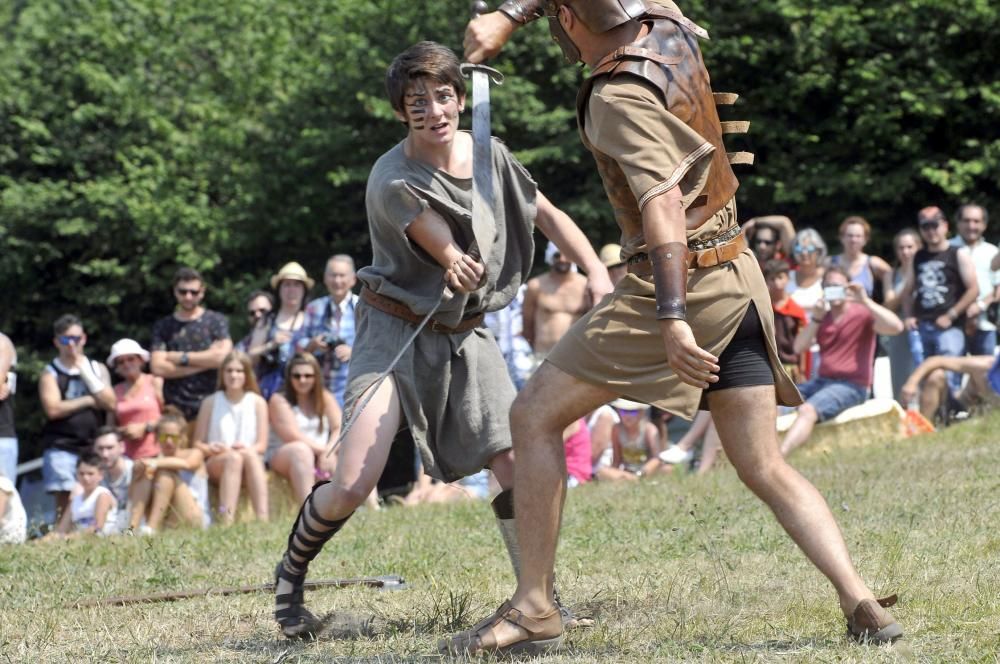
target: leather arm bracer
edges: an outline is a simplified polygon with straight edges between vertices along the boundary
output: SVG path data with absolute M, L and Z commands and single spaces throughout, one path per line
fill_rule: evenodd
M 544 16 L 544 4 L 543 0 L 506 0 L 497 9 L 518 25 L 524 25 Z
M 686 305 L 688 258 L 689 251 L 685 242 L 669 242 L 653 248 L 648 251 L 653 273 L 656 304 L 656 316 L 657 320 L 670 319 L 686 320 Z

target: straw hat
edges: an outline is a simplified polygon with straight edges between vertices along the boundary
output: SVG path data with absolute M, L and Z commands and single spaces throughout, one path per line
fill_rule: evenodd
M 624 410 L 647 410 L 651 407 L 648 404 L 637 402 L 622 398 L 611 401 L 610 405 L 614 408 Z
M 309 277 L 304 269 L 299 263 L 293 261 L 284 265 L 278 272 L 271 277 L 270 282 L 271 288 L 277 290 L 281 281 L 289 280 L 300 281 L 306 285 L 307 290 L 312 288 L 315 284 L 314 280 Z
M 599 258 L 605 267 L 611 267 L 619 265 L 624 262 L 621 256 L 622 247 L 619 244 L 605 244 L 599 251 Z
M 129 355 L 138 355 L 144 362 L 148 362 L 150 358 L 149 352 L 142 348 L 139 343 L 132 339 L 128 338 L 123 338 L 113 344 L 106 362 L 109 367 L 113 367 L 115 360 L 119 357 Z

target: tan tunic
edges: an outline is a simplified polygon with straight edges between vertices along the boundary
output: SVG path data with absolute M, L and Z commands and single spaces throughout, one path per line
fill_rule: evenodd
M 640 206 L 674 186 L 679 186 L 685 208 L 699 195 L 711 173 L 710 166 L 713 147 L 678 118 L 667 111 L 654 89 L 635 77 L 604 78 L 595 84 L 587 107 L 583 140 L 598 161 L 609 199 L 619 202 L 614 211 L 622 236 L 623 253 L 626 257 L 645 250 Z M 608 296 L 574 326 L 546 358 L 563 371 L 629 399 L 644 402 L 685 417 L 692 418 L 701 402 L 702 390 L 683 383 L 669 367 L 655 311 L 654 284 L 628 274 Z M 748 249 L 734 261 L 706 269 L 688 270 L 687 318 L 699 346 L 717 356 L 728 346 L 752 299 L 761 319 L 779 403 L 792 406 L 801 403 L 801 397 L 778 359 L 769 294 L 757 261 Z M 739 224 L 733 199 L 702 226 L 687 233 L 689 242 L 713 237 Z M 630 189 L 632 196 L 620 196 L 623 185 Z

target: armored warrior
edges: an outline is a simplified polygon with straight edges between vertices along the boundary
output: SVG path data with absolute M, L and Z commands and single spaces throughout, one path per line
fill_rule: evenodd
M 708 35 L 668 0 L 648 4 L 640 0 L 551 0 L 543 4 L 552 33 L 570 62 L 583 61 L 592 71 L 578 95 L 578 123 L 583 143 L 593 153 L 621 233 L 622 256 L 630 271 L 609 295 L 571 328 L 518 395 L 511 416 L 516 465 L 515 504 L 523 564 L 514 595 L 489 618 L 440 644 L 442 651 L 454 653 L 509 651 L 544 652 L 558 646 L 563 632 L 552 599 L 553 568 L 565 489 L 560 431 L 582 415 L 617 397 L 648 403 L 690 419 L 699 408 L 711 410 L 724 448 L 742 481 L 768 505 L 787 532 L 836 589 L 852 638 L 878 642 L 895 640 L 903 631 L 884 607 L 895 599 L 876 600 L 855 570 L 837 524 L 820 493 L 780 456 L 775 427 L 776 404 L 797 405 L 802 399 L 779 362 L 767 286 L 738 226 L 734 197 L 738 184 L 729 160 L 749 160 L 745 154 L 727 155 L 721 136 L 731 129 L 744 129 L 746 123 L 720 123 L 715 104 L 734 101 L 734 96 L 713 94 L 697 41 Z M 515 27 L 542 15 L 541 0 L 512 0 L 469 24 L 465 49 L 472 60 L 495 53 Z
M 439 44 L 421 41 L 396 57 L 387 71 L 386 86 L 396 117 L 407 126 L 407 136 L 376 161 L 368 180 L 366 203 L 373 253 L 372 264 L 357 273 L 363 287 L 357 311 L 357 331 L 345 396 L 345 412 L 350 413 L 368 391 L 374 392 L 341 445 L 334 480 L 317 484 L 301 508 L 276 571 L 276 619 L 286 637 L 314 636 L 323 625 L 303 604 L 303 585 L 308 565 L 374 489 L 398 430 L 408 428 L 419 450 L 426 473 L 447 483 L 490 467 L 503 490 L 492 503 L 516 573 L 519 565 L 512 513 L 513 467 L 508 417 L 515 392 L 498 345 L 483 322 L 485 312 L 500 310 L 512 300 L 530 268 L 535 225 L 587 271 L 589 292 L 596 302 L 612 289 L 607 272 L 579 228 L 538 190 L 528 173 L 502 142 L 492 138 L 492 178 L 496 195 L 489 228 L 476 228 L 472 207 L 473 139 L 457 127 L 466 101 L 465 86 L 455 54 Z M 426 315 L 434 315 L 383 382 L 377 381 Z M 441 301 L 445 284 L 455 293 Z

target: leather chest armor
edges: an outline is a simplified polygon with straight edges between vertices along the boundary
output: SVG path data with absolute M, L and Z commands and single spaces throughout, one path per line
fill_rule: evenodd
M 625 74 L 641 78 L 659 92 L 668 111 L 682 121 L 714 147 L 707 181 L 701 193 L 689 206 L 686 212 L 686 227 L 690 231 L 698 228 L 717 213 L 734 196 L 739 184 L 730 164 L 752 162 L 752 155 L 744 153 L 727 154 L 722 138 L 724 132 L 715 103 L 733 103 L 737 95 L 712 93 L 709 77 L 697 41 L 698 37 L 708 38 L 706 32 L 681 14 L 665 8 L 651 6 L 639 21 L 649 27 L 649 32 L 628 46 L 619 48 L 602 59 L 582 86 L 577 99 L 578 121 L 584 143 L 594 154 L 611 203 L 617 215 L 635 215 L 636 221 L 641 221 L 640 207 L 627 183 L 623 172 L 611 156 L 602 154 L 587 142 L 584 127 L 587 107 L 594 84 L 604 77 L 613 77 Z M 746 130 L 748 122 L 725 123 L 727 134 Z

